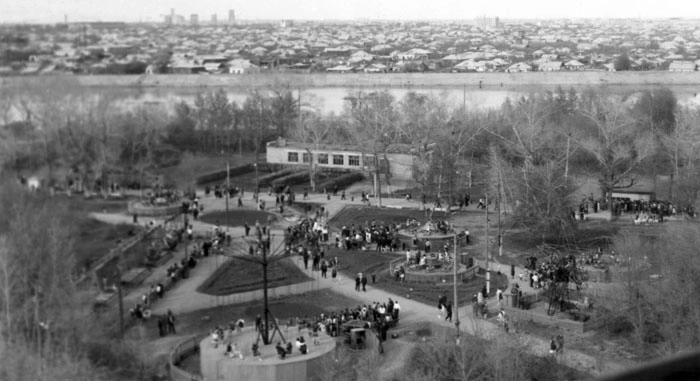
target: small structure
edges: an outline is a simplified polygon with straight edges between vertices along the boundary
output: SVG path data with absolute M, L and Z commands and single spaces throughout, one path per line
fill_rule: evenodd
M 308 167 L 312 164 L 319 168 L 337 170 L 371 172 L 377 162 L 375 155 L 367 152 L 363 148 L 344 145 L 336 145 L 322 144 L 316 145 L 308 143 L 290 142 L 283 139 L 267 143 L 266 158 L 268 163 L 295 166 L 304 166 Z M 394 177 L 400 179 L 412 179 L 414 164 L 418 159 L 409 146 L 401 144 L 389 144 L 386 149 L 386 154 L 380 155 L 378 164 L 382 171 L 388 171 Z
M 529 65 L 523 62 L 518 62 L 508 67 L 505 71 L 511 73 L 528 72 L 532 71 L 532 66 Z
M 542 62 L 539 67 L 539 71 L 550 72 L 557 71 L 561 71 L 564 66 L 562 62 L 560 61 L 550 61 L 546 62 Z
M 326 69 L 327 72 L 332 73 L 347 73 L 354 72 L 355 68 L 345 65 L 337 65 L 337 66 L 330 68 Z
M 696 71 L 697 65 L 692 61 L 673 61 L 669 66 L 669 71 L 674 72 L 692 72 Z

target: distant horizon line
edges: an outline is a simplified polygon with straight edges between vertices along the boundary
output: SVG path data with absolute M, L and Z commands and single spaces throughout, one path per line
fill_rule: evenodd
M 347 19 L 337 18 L 315 19 L 296 19 L 292 18 L 258 19 L 236 18 L 235 23 L 241 22 L 248 23 L 277 23 L 281 21 L 306 22 L 457 22 L 470 21 L 482 19 L 494 19 L 498 18 L 500 22 L 527 21 L 540 21 L 563 20 L 575 21 L 580 20 L 623 20 L 627 21 L 642 20 L 652 21 L 669 20 L 682 20 L 687 21 L 700 20 L 700 17 L 596 17 L 552 17 L 530 18 L 505 18 L 497 16 L 482 16 L 468 18 L 450 19 L 449 18 L 443 19 L 438 18 L 430 19 L 395 19 L 363 18 Z M 13 21 L 0 21 L 0 25 L 47 25 L 97 23 L 151 24 L 166 24 L 161 16 L 158 20 L 149 19 L 136 21 L 114 20 L 102 20 L 60 21 L 39 21 L 35 20 Z M 200 19 L 197 24 L 206 25 L 218 25 L 225 26 L 231 24 L 225 17 L 212 24 L 211 19 Z M 174 24 L 176 26 L 187 26 L 192 25 L 187 18 L 184 23 Z

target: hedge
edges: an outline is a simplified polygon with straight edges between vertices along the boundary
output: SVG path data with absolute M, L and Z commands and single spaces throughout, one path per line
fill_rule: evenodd
M 293 167 L 274 172 L 259 178 L 259 186 L 266 186 L 271 184 L 274 180 L 290 175 L 298 173 L 305 170 L 300 168 Z
M 226 169 L 223 169 L 200 176 L 196 180 L 197 185 L 201 185 L 218 181 L 225 181 L 227 177 L 227 173 Z M 255 166 L 254 163 L 249 163 L 241 166 L 230 168 L 229 173 L 230 177 L 233 177 L 249 173 L 255 170 Z M 261 163 L 257 166 L 260 172 L 266 172 L 275 171 L 281 167 L 278 165 L 265 163 Z
M 304 171 L 302 172 L 296 172 L 276 179 L 271 182 L 271 185 L 274 187 L 292 185 L 296 185 L 310 182 L 310 175 L 308 171 Z
M 352 172 L 331 179 L 318 184 L 316 188 L 319 191 L 323 191 L 324 187 L 329 192 L 333 190 L 336 185 L 340 189 L 344 189 L 351 185 L 364 179 L 364 175 L 359 172 Z
M 201 185 L 213 182 L 226 180 L 227 176 L 227 170 L 223 169 L 215 172 L 213 172 L 197 177 L 196 182 L 199 185 Z M 253 163 L 249 163 L 241 166 L 230 168 L 228 172 L 228 176 L 232 177 L 240 175 L 251 172 L 255 170 Z

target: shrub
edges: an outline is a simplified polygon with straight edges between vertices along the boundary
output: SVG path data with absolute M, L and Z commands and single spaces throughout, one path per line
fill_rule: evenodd
M 303 184 L 310 181 L 310 174 L 305 171 L 303 172 L 296 172 L 276 179 L 271 182 L 271 185 L 274 187 Z
M 344 189 L 355 183 L 360 181 L 364 179 L 364 175 L 359 172 L 351 172 L 353 173 L 348 173 L 318 184 L 316 189 L 321 190 L 325 189 L 331 191 L 336 185 L 340 189 Z
M 260 177 L 258 181 L 260 186 L 266 186 L 271 184 L 273 180 L 293 174 L 298 173 L 302 169 L 293 167 L 271 173 L 267 175 Z
M 202 185 L 208 183 L 226 180 L 227 176 L 227 170 L 223 169 L 215 172 L 208 173 L 198 177 L 195 182 L 199 185 Z M 253 163 L 249 163 L 241 166 L 230 168 L 228 172 L 228 176 L 232 177 L 237 176 L 251 172 L 255 170 Z

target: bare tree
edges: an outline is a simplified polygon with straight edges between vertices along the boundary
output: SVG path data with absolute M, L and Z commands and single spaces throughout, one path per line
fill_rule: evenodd
M 581 128 L 579 132 L 578 141 L 582 149 L 589 153 L 595 161 L 600 176 L 599 180 L 603 192 L 607 198 L 607 206 L 612 218 L 614 215 L 612 193 L 617 189 L 631 187 L 636 183 L 635 170 L 648 158 L 655 152 L 654 140 L 650 133 L 636 129 L 626 106 L 620 101 L 611 96 L 600 96 L 585 103 L 579 112 L 590 122 L 590 129 Z
M 700 130 L 698 126 L 700 122 L 700 110 L 693 108 L 679 108 L 675 117 L 676 124 L 670 133 L 662 136 L 662 141 L 671 162 L 673 171 L 672 175 L 673 183 L 671 189 L 671 199 L 674 203 L 678 203 L 684 207 L 696 206 L 697 193 L 700 188 L 700 178 L 698 174 L 698 150 L 700 146 Z
M 321 148 L 322 144 L 330 142 L 332 133 L 334 129 L 335 124 L 331 117 L 321 117 L 316 114 L 311 114 L 304 117 L 302 122 L 293 130 L 292 137 L 301 143 L 306 143 L 305 156 L 302 161 L 308 163 L 310 175 L 310 185 L 312 190 L 316 192 L 316 183 L 318 172 L 318 154 L 314 154 L 314 151 L 318 153 Z

